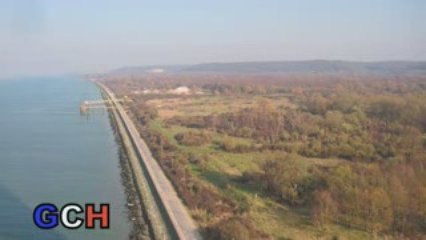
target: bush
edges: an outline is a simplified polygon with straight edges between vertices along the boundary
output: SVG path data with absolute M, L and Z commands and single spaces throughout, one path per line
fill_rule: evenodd
M 233 217 L 229 219 L 223 220 L 210 229 L 209 230 L 209 239 L 214 240 L 236 240 L 259 239 L 268 239 L 268 236 L 258 231 L 252 222 L 245 218 L 237 216 L 238 217 Z
M 238 143 L 234 140 L 228 137 L 225 137 L 224 140 L 216 142 L 216 143 L 223 151 L 237 153 L 246 153 L 258 150 L 258 148 L 254 145 L 250 144 L 246 144 Z
M 203 131 L 201 132 L 188 131 L 190 132 L 179 133 L 175 135 L 175 139 L 177 140 L 179 144 L 189 146 L 200 146 L 207 143 L 211 141 L 211 135 Z
M 287 155 L 285 158 L 266 161 L 262 168 L 264 172 L 262 179 L 262 184 L 266 191 L 270 193 L 272 196 L 276 196 L 277 198 L 293 205 L 303 204 L 305 197 L 302 195 L 306 194 L 304 187 L 304 184 L 306 176 L 306 170 L 300 163 L 299 159 L 294 155 Z

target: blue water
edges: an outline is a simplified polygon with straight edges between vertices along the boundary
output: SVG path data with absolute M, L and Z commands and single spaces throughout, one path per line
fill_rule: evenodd
M 0 80 L 0 239 L 127 239 L 130 227 L 125 206 L 126 201 L 123 187 L 121 183 L 117 144 L 115 143 L 107 112 L 102 109 L 91 113 L 88 118 L 80 115 L 78 106 L 82 100 L 100 99 L 100 93 L 95 85 L 82 79 L 67 77 L 60 78 Z M 50 202 L 61 206 L 67 203 L 111 203 L 111 229 L 107 230 L 69 230 L 61 226 L 51 230 L 41 230 L 34 226 L 32 219 L 33 208 L 42 202 Z

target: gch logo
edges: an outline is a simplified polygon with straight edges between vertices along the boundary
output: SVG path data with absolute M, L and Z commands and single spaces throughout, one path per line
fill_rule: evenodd
M 64 205 L 60 210 L 54 204 L 48 203 L 44 203 L 39 205 L 34 209 L 33 216 L 33 220 L 36 226 L 42 229 L 51 229 L 56 227 L 60 224 L 66 228 L 71 229 L 76 229 L 80 228 L 83 224 L 86 229 L 95 229 L 95 221 L 99 221 L 99 229 L 109 229 L 110 227 L 109 204 L 104 203 L 99 205 L 99 208 L 96 208 L 96 205 L 91 203 L 85 205 L 85 209 L 78 204 L 72 203 Z

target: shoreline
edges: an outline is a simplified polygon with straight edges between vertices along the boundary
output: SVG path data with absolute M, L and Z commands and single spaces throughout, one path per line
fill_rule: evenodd
M 119 102 L 121 100 L 116 98 L 115 94 L 99 81 L 95 83 L 103 90 L 112 106 L 112 112 L 127 154 L 132 174 L 135 180 L 135 185 L 140 198 L 141 199 L 149 222 L 149 226 L 153 233 L 155 239 L 201 239 L 198 227 L 179 197 L 172 184 L 151 154 L 151 152 L 144 140 L 140 137 L 140 133 L 124 108 Z
M 129 234 L 129 239 L 133 240 L 146 239 L 152 239 L 152 234 L 149 228 L 148 220 L 144 211 L 142 202 L 137 192 L 137 190 L 134 184 L 134 179 L 132 175 L 127 154 L 124 148 L 123 143 L 119 134 L 114 117 L 113 117 L 111 112 L 108 111 L 109 119 L 111 127 L 113 131 L 114 137 L 118 147 L 119 163 L 121 182 L 124 188 L 124 192 L 126 197 L 126 207 L 128 212 L 127 216 L 128 220 L 131 224 L 131 228 Z
M 173 229 L 169 228 L 168 223 L 164 222 L 161 207 L 154 203 L 159 201 L 150 186 L 150 180 L 145 177 L 145 170 L 143 166 L 139 165 L 139 160 L 136 152 L 133 147 L 130 136 L 128 136 L 124 126 L 121 122 L 117 112 L 110 108 L 107 111 L 110 117 L 110 123 L 114 131 L 119 148 L 120 158 L 120 165 L 124 184 L 128 202 L 126 204 L 129 211 L 129 217 L 131 222 L 133 222 L 133 227 L 129 234 L 129 239 L 177 239 L 173 233 Z M 103 88 L 94 82 L 100 88 L 103 99 L 109 99 L 108 95 Z
M 118 151 L 120 173 L 121 183 L 124 189 L 124 192 L 126 199 L 127 218 L 131 225 L 130 230 L 128 234 L 128 239 L 135 240 L 144 240 L 153 239 L 152 236 L 153 236 L 148 223 L 147 215 L 143 209 L 143 204 L 140 198 L 134 183 L 134 179 L 127 154 L 125 148 L 123 141 L 121 138 L 117 124 L 117 123 L 111 110 L 106 108 L 108 115 L 109 123 L 114 136 L 114 141 L 116 142 Z M 104 92 L 100 89 L 102 98 L 106 99 Z

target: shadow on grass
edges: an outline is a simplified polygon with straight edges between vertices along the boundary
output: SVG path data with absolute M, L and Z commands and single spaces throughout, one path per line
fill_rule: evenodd
M 223 189 L 223 188 L 227 187 L 228 184 L 230 184 L 230 178 L 227 174 L 218 172 L 219 171 L 208 170 L 204 170 L 201 175 L 201 177 L 205 179 L 205 180 L 219 188 Z

